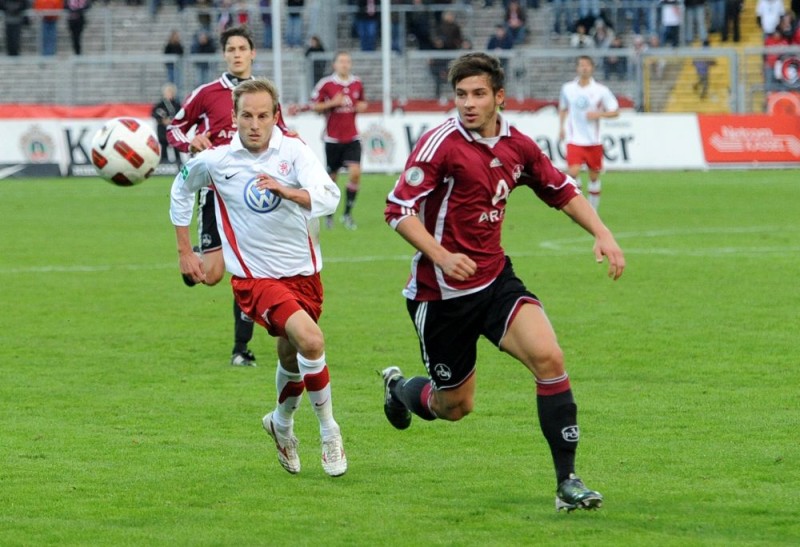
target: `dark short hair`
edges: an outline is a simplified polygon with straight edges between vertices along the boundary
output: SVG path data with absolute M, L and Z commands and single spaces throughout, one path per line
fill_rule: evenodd
M 448 75 L 448 80 L 454 90 L 458 82 L 468 77 L 484 75 L 488 76 L 490 81 L 493 92 L 497 92 L 505 87 L 505 75 L 500 61 L 497 57 L 481 52 L 466 53 L 454 60 L 450 67 Z
M 223 31 L 220 35 L 220 43 L 224 52 L 228 40 L 234 36 L 239 36 L 246 39 L 251 49 L 255 49 L 254 41 L 250 32 L 245 26 L 233 26 Z

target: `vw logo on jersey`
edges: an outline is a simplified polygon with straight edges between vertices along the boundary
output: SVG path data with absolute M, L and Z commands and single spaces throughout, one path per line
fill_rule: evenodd
M 576 101 L 576 105 L 577 109 L 581 110 L 585 110 L 589 108 L 590 104 L 590 102 L 588 98 L 584 96 L 579 96 Z
M 256 213 L 268 213 L 274 211 L 282 201 L 280 197 L 272 193 L 268 190 L 259 190 L 257 186 L 258 179 L 254 178 L 245 185 L 244 192 L 244 200 L 247 206 Z

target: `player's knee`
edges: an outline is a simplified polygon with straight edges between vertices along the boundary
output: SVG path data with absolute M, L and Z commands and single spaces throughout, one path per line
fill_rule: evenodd
M 305 332 L 297 338 L 296 343 L 298 352 L 304 357 L 308 359 L 319 359 L 324 353 L 324 338 L 321 331 L 316 332 L 311 331 Z
M 564 371 L 564 357 L 562 349 L 558 345 L 554 345 L 546 351 L 538 353 L 532 360 L 532 371 L 539 377 L 551 377 L 559 375 Z
M 465 399 L 446 405 L 439 405 L 440 408 L 435 409 L 438 418 L 450 421 L 458 421 L 470 414 L 474 407 L 474 403 L 472 399 Z

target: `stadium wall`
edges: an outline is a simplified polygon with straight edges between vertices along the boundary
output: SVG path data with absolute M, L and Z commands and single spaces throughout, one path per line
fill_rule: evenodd
M 755 115 L 647 114 L 625 111 L 616 119 L 603 121 L 602 130 L 607 170 L 676 170 L 721 168 L 800 167 L 800 116 Z M 90 107 L 44 107 L 40 105 L 28 112 L 13 108 L 0 107 L 0 130 L 4 136 L 0 146 L 0 178 L 40 176 L 96 176 L 90 161 L 90 143 L 93 135 L 106 119 L 116 116 L 133 116 L 149 121 L 150 106 L 133 104 Z M 448 114 L 397 112 L 386 118 L 380 114 L 365 114 L 358 116 L 363 142 L 363 171 L 368 172 L 400 172 L 412 147 L 423 133 L 442 122 Z M 506 112 L 507 117 L 518 129 L 532 137 L 557 166 L 565 168 L 563 143 L 558 142 L 558 117 L 555 108 L 548 107 L 535 112 Z M 325 157 L 322 142 L 323 118 L 309 113 L 287 119 L 288 125 L 302 136 L 320 157 Z M 161 165 L 157 173 L 168 175 L 176 172 L 175 165 Z

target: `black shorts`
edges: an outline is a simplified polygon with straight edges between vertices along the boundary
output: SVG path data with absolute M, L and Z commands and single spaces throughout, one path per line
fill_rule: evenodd
M 203 188 L 198 193 L 198 203 L 197 224 L 198 238 L 200 250 L 204 253 L 221 249 L 221 239 L 219 234 L 216 220 L 215 205 L 215 193 L 209 188 Z
M 338 171 L 349 163 L 353 163 L 360 164 L 361 160 L 361 143 L 359 139 L 348 143 L 325 143 L 325 149 L 328 173 L 334 173 Z
M 482 335 L 498 347 L 516 313 L 524 302 L 540 305 L 538 298 L 526 288 L 522 281 L 515 276 L 510 259 L 506 257 L 506 264 L 502 272 L 492 284 L 476 293 L 452 299 L 426 302 L 407 300 L 407 307 L 420 341 L 420 348 L 422 360 L 436 389 L 451 389 L 459 386 L 471 376 L 476 365 L 478 339 Z

